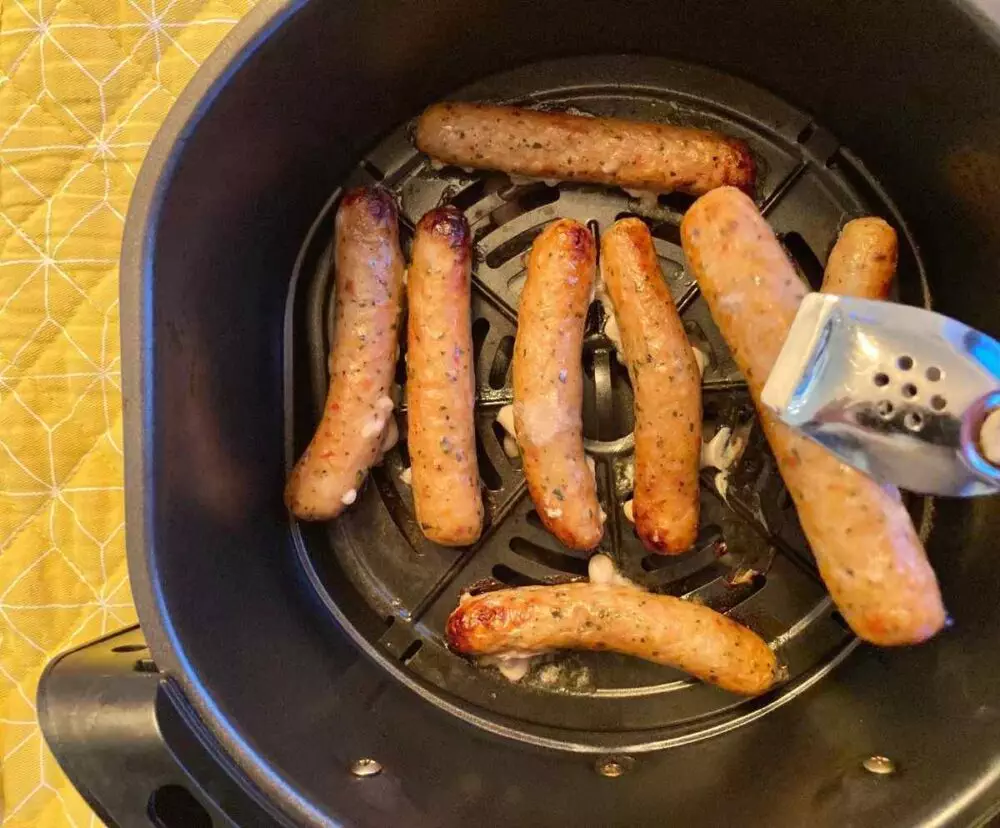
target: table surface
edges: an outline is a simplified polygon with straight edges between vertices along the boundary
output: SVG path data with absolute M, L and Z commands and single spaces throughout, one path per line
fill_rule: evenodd
M 135 621 L 124 551 L 118 287 L 118 257 L 128 200 L 146 151 L 162 119 L 202 61 L 254 2 L 250 0 L 0 0 L 0 758 L 0 822 L 8 828 L 100 824 L 57 766 L 37 727 L 35 697 L 39 673 L 54 654 Z

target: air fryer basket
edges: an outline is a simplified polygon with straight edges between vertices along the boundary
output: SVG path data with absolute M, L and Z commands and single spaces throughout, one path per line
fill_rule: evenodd
M 411 489 L 400 477 L 407 465 L 405 400 L 398 387 L 400 443 L 373 472 L 356 505 L 331 527 L 301 527 L 304 564 L 333 611 L 358 631 L 354 617 L 337 611 L 335 598 L 345 574 L 386 626 L 358 639 L 378 661 L 432 685 L 427 696 L 451 707 L 438 690 L 467 702 L 455 712 L 520 738 L 593 750 L 646 749 L 690 742 L 737 725 L 812 685 L 847 653 L 855 643 L 822 587 L 788 496 L 755 418 L 745 384 L 684 265 L 679 238 L 680 217 L 694 199 L 683 194 L 662 195 L 655 204 L 608 188 L 540 182 L 513 182 L 507 175 L 437 168 L 413 148 L 409 125 L 400 126 L 365 155 L 348 178 L 349 185 L 379 181 L 399 196 L 405 248 L 422 213 L 446 202 L 465 210 L 475 241 L 473 336 L 477 383 L 477 449 L 487 513 L 486 530 L 479 543 L 459 551 L 425 541 L 414 516 Z M 745 436 L 749 446 L 729 475 L 703 474 L 702 530 L 694 550 L 680 557 L 649 554 L 626 519 L 621 506 L 631 495 L 632 397 L 627 372 L 604 333 L 600 301 L 591 306 L 584 346 L 584 437 L 596 465 L 599 497 L 610 519 L 601 548 L 627 577 L 653 590 L 699 601 L 746 623 L 775 645 L 791 679 L 777 692 L 750 703 L 659 666 L 609 654 L 573 654 L 546 659 L 518 684 L 478 668 L 449 652 L 443 638 L 444 622 L 469 586 L 553 583 L 586 575 L 588 554 L 565 549 L 544 528 L 528 497 L 519 459 L 505 456 L 497 412 L 512 401 L 510 364 L 527 249 L 545 224 L 558 216 L 577 218 L 598 232 L 625 215 L 640 215 L 650 226 L 665 274 L 690 335 L 710 357 L 704 380 L 706 439 L 724 425 Z M 780 101 L 727 75 L 657 58 L 579 58 L 529 66 L 483 80 L 456 97 L 698 125 L 748 140 L 759 170 L 756 198 L 806 279 L 819 288 L 824 258 L 845 220 L 869 213 L 902 221 L 878 185 L 828 131 Z M 335 195 L 310 234 L 293 279 L 286 347 L 306 333 L 311 360 L 289 377 L 289 411 L 294 411 L 298 380 L 310 375 L 311 405 L 291 433 L 290 460 L 302 451 L 324 406 L 333 315 L 331 244 Z M 903 301 L 928 301 L 921 262 L 904 226 L 899 282 Z M 933 503 L 914 503 L 916 523 L 931 531 Z M 397 381 L 405 379 L 405 348 L 398 359 Z
M 682 262 L 676 228 L 691 199 L 669 195 L 652 204 L 603 188 L 515 182 L 504 175 L 432 168 L 411 146 L 407 124 L 425 104 L 443 95 L 505 101 L 706 126 L 746 138 L 760 166 L 757 199 L 804 278 L 816 283 L 839 226 L 856 214 L 882 214 L 902 231 L 899 300 L 933 306 L 993 333 L 1000 202 L 1000 63 L 988 24 L 950 2 L 871 9 L 872 4 L 757 4 L 750 13 L 720 2 L 612 5 L 555 2 L 520 10 L 516 4 L 328 4 L 316 1 L 293 9 L 260 5 L 233 38 L 260 42 L 246 60 L 217 54 L 169 121 L 146 164 L 130 217 L 122 284 L 127 363 L 129 551 L 142 622 L 158 663 L 246 776 L 291 817 L 304 821 L 361 824 L 549 823 L 653 823 L 778 825 L 970 823 L 993 808 L 1000 727 L 992 694 L 1000 587 L 989 544 L 999 509 L 991 502 L 911 501 L 956 625 L 927 647 L 891 652 L 858 647 L 828 600 L 750 407 L 747 391 Z M 629 576 L 656 590 L 705 601 L 780 643 L 790 681 L 762 699 L 743 701 L 661 667 L 605 654 L 558 656 L 515 685 L 446 651 L 442 623 L 464 589 L 488 577 L 512 585 L 584 575 L 587 557 L 562 548 L 539 527 L 516 460 L 504 456 L 494 417 L 510 397 L 509 364 L 525 251 L 546 220 L 571 215 L 600 230 L 625 213 L 641 216 L 652 229 L 663 269 L 690 332 L 711 352 L 704 384 L 707 434 L 723 423 L 747 430 L 750 445 L 722 493 L 713 473 L 703 475 L 703 529 L 695 550 L 677 559 L 647 555 L 623 516 L 631 426 L 631 390 L 592 309 L 585 346 L 585 434 L 610 522 L 602 547 Z M 481 542 L 467 550 L 440 549 L 421 538 L 400 473 L 408 463 L 402 442 L 372 474 L 356 505 L 331 525 L 291 526 L 278 499 L 287 465 L 306 442 L 322 402 L 332 303 L 329 261 L 333 210 L 342 187 L 379 180 L 399 197 L 405 236 L 426 209 L 448 201 L 466 211 L 476 242 L 474 318 L 477 376 L 477 441 L 489 521 Z M 873 753 L 890 756 L 900 770 L 888 779 L 869 774 L 860 763 Z M 369 780 L 351 777 L 350 762 L 369 755 L 385 768 Z M 626 50 L 646 57 L 592 57 Z

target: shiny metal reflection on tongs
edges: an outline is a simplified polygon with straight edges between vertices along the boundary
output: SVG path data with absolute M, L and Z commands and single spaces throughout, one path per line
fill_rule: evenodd
M 763 391 L 761 400 L 785 423 L 817 441 L 848 463 L 876 479 L 918 493 L 965 497 L 1000 492 L 1000 342 L 947 316 L 912 306 L 814 293 L 805 297 Z

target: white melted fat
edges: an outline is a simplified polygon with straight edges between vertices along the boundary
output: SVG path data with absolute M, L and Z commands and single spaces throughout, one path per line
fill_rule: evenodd
M 622 510 L 624 515 L 629 522 L 635 524 L 634 509 L 634 499 L 629 499 L 622 504 Z
M 552 188 L 557 187 L 560 183 L 559 179 L 540 178 L 512 173 L 507 173 L 508 177 L 512 185 L 517 186 L 528 186 L 540 182 L 546 186 Z
M 514 683 L 521 681 L 530 671 L 534 662 L 541 654 L 535 653 L 526 653 L 512 652 L 505 654 L 478 657 L 477 661 L 480 666 L 495 667 L 505 679 Z
M 496 417 L 496 422 L 500 425 L 504 432 L 504 437 L 502 443 L 503 449 L 507 457 L 512 458 L 519 456 L 519 451 L 517 443 L 514 422 L 513 405 L 509 404 L 502 407 L 499 411 Z
M 632 587 L 636 589 L 642 589 L 640 586 L 621 574 L 610 557 L 601 552 L 592 556 L 588 563 L 588 576 L 591 583 L 595 584 Z
M 703 378 L 709 363 L 709 357 L 702 349 L 692 344 L 692 349 L 699 372 L 700 377 Z
M 718 470 L 714 482 L 720 495 L 725 498 L 727 493 L 731 468 L 738 462 L 746 446 L 746 439 L 741 435 L 734 435 L 731 429 L 727 426 L 723 426 L 709 441 L 703 444 L 701 456 L 701 468 L 714 468 Z
M 647 210 L 653 210 L 657 209 L 659 192 L 646 190 L 623 188 L 626 193 L 632 198 L 638 200 L 640 204 L 640 208 Z

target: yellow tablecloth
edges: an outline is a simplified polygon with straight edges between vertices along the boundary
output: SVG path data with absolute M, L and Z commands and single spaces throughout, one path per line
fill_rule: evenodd
M 60 771 L 44 743 L 36 723 L 35 694 L 40 671 L 52 655 L 135 621 L 124 555 L 118 291 L 117 261 L 127 204 L 143 157 L 164 115 L 199 65 L 251 4 L 253 0 L 0 0 L 0 756 L 0 820 L 6 827 L 80 825 L 99 823 Z

